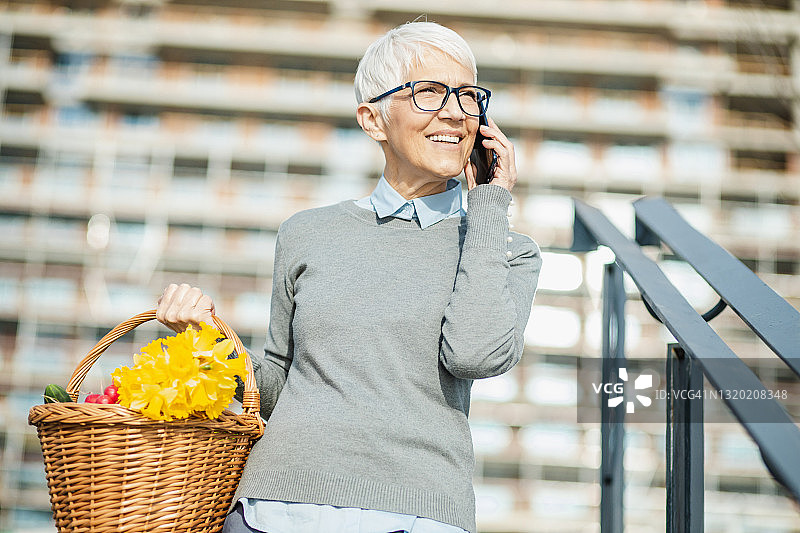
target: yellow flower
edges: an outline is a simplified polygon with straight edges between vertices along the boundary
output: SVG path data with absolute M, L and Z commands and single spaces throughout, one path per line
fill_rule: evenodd
M 142 348 L 141 353 L 134 355 L 134 368 L 120 367 L 112 373 L 113 380 L 119 391 L 119 403 L 152 419 L 169 421 L 188 417 L 193 414 L 214 418 L 218 417 L 231 403 L 237 384 L 235 376 L 243 376 L 245 372 L 244 357 L 228 358 L 233 351 L 233 343 L 228 339 L 221 339 L 221 333 L 212 326 L 202 322 L 199 331 L 190 326 L 185 332 L 169 337 L 157 339 Z

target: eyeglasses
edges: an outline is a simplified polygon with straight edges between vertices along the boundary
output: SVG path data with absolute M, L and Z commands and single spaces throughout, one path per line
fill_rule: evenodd
M 406 88 L 411 88 L 413 104 L 422 111 L 435 112 L 444 108 L 451 93 L 455 95 L 460 108 L 465 114 L 476 117 L 480 117 L 486 113 L 491 92 L 487 89 L 478 86 L 468 85 L 453 88 L 436 81 L 423 80 L 419 81 L 408 82 L 384 93 L 370 100 L 369 103 L 373 103 L 383 98 Z

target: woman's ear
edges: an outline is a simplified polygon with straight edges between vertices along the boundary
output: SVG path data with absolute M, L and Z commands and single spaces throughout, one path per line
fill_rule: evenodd
M 360 103 L 357 109 L 356 117 L 359 124 L 364 132 L 374 140 L 379 142 L 387 140 L 385 133 L 386 124 L 377 106 L 367 103 Z

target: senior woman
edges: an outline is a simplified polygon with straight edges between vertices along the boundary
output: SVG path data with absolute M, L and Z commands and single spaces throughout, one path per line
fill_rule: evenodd
M 363 532 L 475 533 L 474 461 L 468 417 L 472 381 L 505 373 L 519 361 L 541 262 L 538 247 L 529 237 L 509 231 L 507 212 L 516 178 L 513 146 L 492 120 L 482 127 L 483 145 L 497 152 L 498 162 L 491 183 L 476 185 L 475 168 L 468 161 L 490 93 L 476 85 L 476 62 L 466 42 L 453 31 L 433 23 L 417 22 L 394 28 L 371 45 L 360 62 L 355 78 L 358 124 L 382 149 L 386 160 L 383 174 L 371 196 L 299 212 L 280 225 L 276 245 L 270 319 L 263 356 L 252 356 L 261 396 L 261 415 L 268 420 L 264 435 L 250 453 L 224 532 L 259 531 L 271 533 Z M 157 318 L 177 331 L 211 318 L 214 303 L 197 288 L 170 285 L 160 299 Z M 468 189 L 466 210 L 462 204 L 461 183 L 455 178 L 464 170 Z

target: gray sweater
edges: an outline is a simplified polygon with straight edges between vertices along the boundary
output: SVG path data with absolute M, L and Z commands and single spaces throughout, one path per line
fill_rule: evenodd
M 527 236 L 509 232 L 506 212 L 512 195 L 504 188 L 492 184 L 476 186 L 467 194 L 467 216 L 447 218 L 421 231 L 416 221 L 380 217 L 350 201 L 299 212 L 280 225 L 276 246 L 270 322 L 263 357 L 252 358 L 260 391 L 262 416 L 268 419 L 264 434 L 251 451 L 234 501 L 242 497 L 368 508 L 426 517 L 475 532 L 475 507 L 472 481 L 474 461 L 468 418 L 472 380 L 505 373 L 519 361 L 523 350 L 523 332 L 529 316 L 541 263 L 538 246 Z

